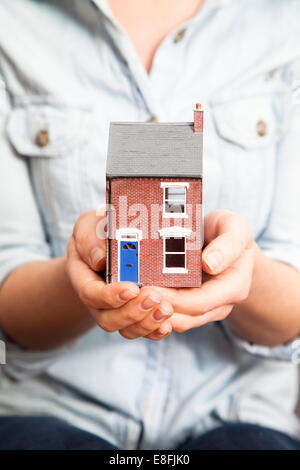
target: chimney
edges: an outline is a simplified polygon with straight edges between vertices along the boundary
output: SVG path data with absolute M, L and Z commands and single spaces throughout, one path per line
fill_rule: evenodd
M 200 103 L 197 103 L 194 112 L 194 133 L 199 133 L 203 132 L 203 111 Z

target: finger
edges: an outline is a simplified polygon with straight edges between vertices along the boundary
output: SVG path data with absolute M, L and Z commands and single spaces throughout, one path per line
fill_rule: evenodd
M 98 271 L 104 269 L 106 261 L 106 241 L 104 231 L 104 227 L 106 224 L 106 219 L 105 215 L 97 215 L 96 211 L 88 211 L 81 215 L 77 220 L 74 227 L 73 234 L 75 241 L 77 250 L 80 256 L 93 270 Z
M 206 234 L 206 242 L 209 243 L 202 254 L 203 269 L 210 274 L 217 274 L 223 271 L 235 262 L 240 257 L 243 252 L 252 242 L 252 237 L 250 228 L 246 221 L 240 217 L 228 211 L 219 211 L 217 214 L 213 213 L 214 219 L 210 219 L 211 215 L 207 216 L 205 223 L 207 225 Z
M 121 330 L 120 329 L 120 334 L 124 337 L 128 339 L 134 339 L 140 337 L 146 336 L 150 334 L 154 331 L 159 329 L 165 321 L 171 317 L 173 313 L 173 309 L 171 304 L 163 300 L 156 308 L 141 321 Z
M 146 338 L 151 340 L 158 341 L 159 341 L 169 336 L 172 331 L 172 325 L 170 320 L 166 320 L 161 326 L 161 327 L 152 333 L 146 336 Z
M 136 284 L 129 282 L 121 282 L 108 284 L 81 259 L 76 250 L 74 238 L 71 236 L 68 247 L 68 256 L 67 271 L 73 287 L 84 304 L 92 308 L 98 309 L 105 308 L 117 308 L 123 305 L 130 300 L 138 296 L 139 292 L 139 288 Z
M 210 322 L 220 321 L 225 319 L 230 313 L 232 311 L 233 305 L 227 305 L 225 306 L 219 307 L 211 311 L 201 315 L 195 316 L 191 316 L 183 314 L 175 313 L 170 320 L 172 325 L 173 331 L 180 333 L 184 332 L 190 329 L 200 327 Z
M 150 288 L 142 288 L 138 296 L 121 307 L 117 309 L 105 309 L 97 311 L 93 316 L 100 327 L 109 332 L 121 330 L 144 319 L 147 315 L 152 313 L 160 303 L 162 299 L 161 294 Z
M 154 288 L 161 293 L 164 299 L 170 302 L 173 306 L 175 312 L 179 312 L 190 315 L 196 315 L 203 314 L 221 306 L 229 304 L 235 304 L 240 302 L 247 298 L 251 284 L 253 268 L 253 256 L 251 250 L 247 249 L 239 259 L 229 268 L 224 272 L 211 278 L 199 288 L 183 289 L 159 288 L 159 287 Z

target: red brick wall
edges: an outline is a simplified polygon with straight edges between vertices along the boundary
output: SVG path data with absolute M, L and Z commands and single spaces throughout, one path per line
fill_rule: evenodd
M 144 285 L 156 285 L 168 287 L 196 287 L 201 285 L 201 239 L 202 225 L 201 218 L 202 190 L 202 181 L 198 179 L 186 178 L 182 179 L 168 178 L 112 178 L 111 183 L 111 203 L 116 212 L 116 225 L 112 228 L 119 228 L 134 227 L 147 230 L 139 244 L 139 272 L 140 282 Z M 174 274 L 162 272 L 164 263 L 163 238 L 158 235 L 157 230 L 169 226 L 183 226 L 191 229 L 193 233 L 187 240 L 187 252 L 186 265 L 189 273 L 178 273 Z M 187 203 L 190 214 L 188 218 L 183 219 L 179 218 L 169 219 L 162 218 L 163 196 L 163 190 L 160 186 L 160 182 L 176 182 L 181 181 L 190 183 L 187 192 Z M 118 242 L 115 238 L 115 232 L 113 229 L 111 244 L 111 282 L 118 281 Z M 198 242 L 194 241 L 196 233 Z M 143 204 L 140 208 L 135 204 Z M 128 212 L 127 222 L 125 216 Z

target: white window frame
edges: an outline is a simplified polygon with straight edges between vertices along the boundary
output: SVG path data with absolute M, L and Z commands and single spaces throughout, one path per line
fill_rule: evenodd
M 139 229 L 131 227 L 126 228 L 116 229 L 116 240 L 127 241 L 133 240 L 136 241 L 140 241 L 142 238 L 142 231 Z
M 162 272 L 165 274 L 188 274 L 187 263 L 187 259 L 186 240 L 191 234 L 192 230 L 182 227 L 178 227 L 172 226 L 174 227 L 169 227 L 159 230 L 159 234 L 163 239 L 163 267 Z M 179 267 L 166 267 L 166 254 L 169 254 L 166 251 L 166 238 L 184 238 L 185 248 L 184 254 L 185 256 L 185 268 Z M 183 254 L 183 252 L 178 252 L 178 254 Z M 172 252 L 172 254 L 177 254 L 176 252 Z
M 163 218 L 186 218 L 188 217 L 187 210 L 187 189 L 189 189 L 189 183 L 187 182 L 162 182 L 160 186 L 163 190 Z M 166 193 L 166 189 L 171 188 L 173 187 L 181 188 L 185 188 L 184 213 L 170 213 L 165 211 L 166 200 L 165 195 Z

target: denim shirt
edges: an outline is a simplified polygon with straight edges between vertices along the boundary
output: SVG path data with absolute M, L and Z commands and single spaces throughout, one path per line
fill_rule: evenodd
M 1 0 L 0 10 L 0 282 L 14 269 L 25 263 L 63 255 L 76 218 L 84 211 L 97 208 L 105 202 L 105 169 L 109 121 L 146 121 L 154 117 L 160 121 L 191 121 L 193 105 L 200 100 L 205 110 L 204 173 L 204 209 L 206 213 L 221 208 L 231 210 L 248 220 L 254 237 L 266 256 L 300 268 L 300 165 L 299 98 L 300 76 L 300 4 L 292 0 L 206 0 L 195 16 L 166 37 L 157 49 L 150 75 L 146 73 L 126 33 L 114 18 L 105 0 Z M 299 424 L 293 413 L 297 392 L 297 360 L 300 356 L 299 339 L 271 348 L 246 343 L 235 337 L 221 321 L 155 342 L 142 338 L 132 341 L 96 328 L 75 342 L 57 350 L 46 352 L 24 351 L 1 334 L 6 344 L 6 365 L 0 368 L 0 414 L 43 415 L 55 416 L 103 437 L 121 448 L 173 448 L 181 442 L 227 421 L 260 423 L 299 436 Z M 47 129 L 49 137 L 47 145 L 39 146 L 36 139 L 39 131 Z

